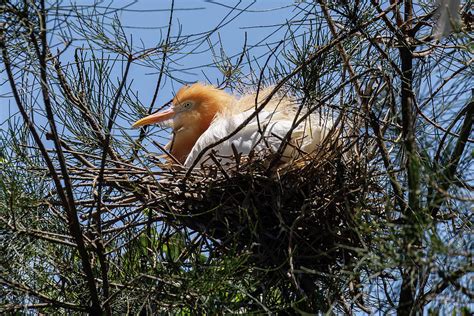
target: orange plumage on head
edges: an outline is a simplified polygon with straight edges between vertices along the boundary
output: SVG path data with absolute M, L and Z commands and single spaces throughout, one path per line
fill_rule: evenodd
M 225 111 L 231 104 L 234 98 L 225 92 L 210 85 L 206 85 L 201 83 L 196 83 L 189 86 L 183 86 L 176 94 L 173 100 L 173 105 L 176 112 L 173 123 L 174 137 L 171 148 L 171 154 L 177 158 L 182 163 L 185 161 L 187 156 L 198 139 L 208 128 L 217 113 Z M 192 102 L 192 109 L 183 111 L 180 107 L 188 102 Z
M 176 106 L 186 101 L 191 100 L 200 106 L 197 109 L 200 113 L 210 117 L 214 117 L 216 113 L 224 111 L 230 104 L 234 98 L 224 91 L 213 86 L 200 83 L 196 83 L 189 86 L 184 86 L 178 90 L 173 100 L 173 105 Z

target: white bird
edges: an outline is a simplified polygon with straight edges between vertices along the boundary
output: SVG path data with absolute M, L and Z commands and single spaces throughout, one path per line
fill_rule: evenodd
M 300 157 L 305 154 L 315 152 L 323 142 L 332 127 L 332 121 L 322 119 L 316 115 L 311 115 L 292 130 L 294 124 L 296 113 L 295 102 L 287 96 L 275 95 L 257 115 L 254 110 L 268 97 L 272 89 L 268 88 L 260 91 L 258 99 L 255 104 L 256 92 L 237 98 L 213 86 L 197 83 L 190 86 L 185 86 L 180 89 L 173 100 L 173 105 L 171 109 L 150 115 L 136 122 L 133 126 L 135 127 L 172 120 L 172 125 L 174 136 L 171 142 L 167 146 L 172 156 L 187 167 L 193 166 L 202 150 L 229 135 L 242 125 L 251 115 L 255 116 L 233 136 L 212 148 L 222 165 L 235 163 L 235 154 L 247 155 L 252 151 L 257 154 L 264 153 L 276 153 L 279 149 L 288 132 L 292 129 L 290 140 L 282 152 L 280 161 L 284 163 Z M 197 164 L 210 163 L 205 154 Z

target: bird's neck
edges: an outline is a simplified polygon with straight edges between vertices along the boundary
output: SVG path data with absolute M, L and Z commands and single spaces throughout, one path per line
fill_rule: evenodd
M 180 163 L 184 163 L 188 155 L 191 151 L 196 142 L 205 130 L 202 130 L 198 128 L 186 128 L 175 131 L 175 133 L 171 148 L 171 153 Z
M 176 123 L 175 128 L 173 142 L 171 149 L 171 153 L 180 163 L 184 163 L 188 155 L 201 135 L 209 128 L 217 113 L 221 111 L 223 107 L 221 104 L 230 104 L 230 99 L 225 101 L 221 100 L 222 103 L 210 103 L 206 104 L 205 110 L 199 112 L 195 111 L 194 113 L 181 116 Z M 186 126 L 181 128 L 180 126 Z

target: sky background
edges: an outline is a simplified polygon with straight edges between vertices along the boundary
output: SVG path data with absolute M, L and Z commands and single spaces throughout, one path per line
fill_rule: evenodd
M 221 45 L 226 56 L 233 57 L 231 61 L 236 62 L 242 51 L 247 34 L 247 46 L 252 57 L 258 60 L 265 58 L 269 51 L 269 45 L 273 45 L 281 39 L 285 29 L 280 25 L 295 13 L 292 0 L 253 1 L 221 1 L 224 5 L 209 1 L 176 0 L 171 32 L 172 40 L 179 36 L 182 37 L 195 34 L 192 38 L 193 42 L 185 47 L 180 53 L 179 57 L 167 62 L 173 75 L 182 80 L 189 81 L 205 81 L 215 84 L 222 78 L 222 74 L 212 65 L 216 60 L 209 48 L 209 43 L 213 44 L 218 55 Z M 152 47 L 162 40 L 166 35 L 170 13 L 171 1 L 140 1 L 132 7 L 138 11 L 123 11 L 119 16 L 127 31 L 135 37 L 143 40 L 145 47 Z M 157 74 L 149 74 L 145 68 L 145 74 L 139 73 L 144 70 L 136 67 L 132 76 L 139 84 L 140 90 L 153 91 L 157 80 Z M 164 77 L 164 84 L 156 104 L 167 102 L 181 85 Z
M 178 53 L 179 57 L 174 56 L 172 61 L 168 60 L 167 64 L 173 76 L 180 80 L 190 82 L 200 81 L 215 84 L 224 77 L 212 64 L 217 60 L 209 49 L 209 43 L 215 45 L 216 53 L 220 54 L 221 43 L 226 56 L 231 57 L 231 62 L 236 62 L 242 51 L 246 35 L 249 55 L 257 61 L 266 58 L 270 48 L 281 39 L 286 29 L 285 21 L 295 15 L 294 1 L 288 0 L 255 1 L 247 0 L 206 1 L 202 0 L 175 0 L 171 32 L 171 42 L 193 34 L 191 43 Z M 129 39 L 133 38 L 133 46 L 150 48 L 160 43 L 166 36 L 172 0 L 153 1 L 149 0 L 134 1 L 117 1 L 103 2 L 98 10 L 108 10 L 124 7 L 117 15 Z M 148 107 L 152 99 L 158 76 L 157 71 L 135 64 L 131 68 L 129 78 L 134 80 L 132 86 L 144 106 Z M 7 119 L 18 110 L 11 97 L 9 85 L 1 84 L 0 89 L 0 127 L 4 128 Z M 182 84 L 164 76 L 155 108 L 170 100 Z M 63 65 L 74 61 L 73 56 L 74 49 L 70 49 L 61 59 Z M 73 1 L 79 8 L 89 6 L 94 1 Z M 0 73 L 2 83 L 6 78 L 5 73 Z M 80 43 L 76 42 L 71 45 L 80 47 Z M 161 55 L 157 55 L 155 59 L 160 60 Z M 121 77 L 119 72 L 117 78 Z
M 247 51 L 253 65 L 263 65 L 272 50 L 282 38 L 288 38 L 288 21 L 295 21 L 291 28 L 300 34 L 306 31 L 304 23 L 297 23 L 303 19 L 304 7 L 312 5 L 290 0 L 227 0 L 218 2 L 202 0 L 175 0 L 171 31 L 171 45 L 182 38 L 188 38 L 190 43 L 180 46 L 177 51 L 169 55 L 165 64 L 172 77 L 164 76 L 154 107 L 155 110 L 171 99 L 184 82 L 194 82 L 199 81 L 215 84 L 222 82 L 223 75 L 214 65 L 219 60 L 208 47 L 213 46 L 217 55 L 221 54 L 221 47 L 224 54 L 230 57 L 231 64 L 235 64 L 241 53 L 247 35 Z M 102 1 L 98 8 L 99 13 L 109 12 L 103 23 L 111 23 L 112 12 L 114 8 L 124 8 L 117 12 L 117 19 L 120 20 L 128 40 L 132 39 L 136 49 L 157 47 L 166 37 L 172 4 L 171 0 L 151 1 L 153 0 L 125 1 Z M 124 109 L 116 125 L 125 128 L 125 132 L 134 135 L 137 131 L 130 128 L 133 122 L 145 114 L 144 109 L 148 109 L 151 103 L 158 78 L 158 69 L 142 66 L 142 61 L 132 64 L 128 82 L 132 82 L 131 89 L 142 106 L 140 113 L 135 109 Z M 5 130 L 8 119 L 17 112 L 17 107 L 11 96 L 9 84 L 0 84 L 0 129 Z M 441 65 L 427 77 L 427 81 L 436 75 L 440 81 L 458 68 L 451 64 Z M 63 66 L 74 62 L 74 48 L 83 46 L 85 42 L 75 41 L 66 53 L 61 56 L 61 62 Z M 123 68 L 119 62 L 111 76 L 113 81 L 117 82 L 121 79 Z M 94 1 L 74 1 L 79 9 L 89 7 Z M 44 119 L 39 115 L 35 119 L 36 124 L 43 128 L 47 125 Z M 152 57 L 160 66 L 162 53 Z M 0 71 L 0 81 L 5 82 L 5 73 Z M 245 65 L 242 70 L 244 75 L 251 73 Z M 62 5 L 67 5 L 72 2 L 63 1 Z M 118 128 L 113 133 L 121 133 Z M 334 77 L 329 83 L 337 81 Z M 287 52 L 292 47 L 286 47 Z M 259 69 L 253 71 L 257 74 Z M 463 104 L 466 102 L 457 100 Z

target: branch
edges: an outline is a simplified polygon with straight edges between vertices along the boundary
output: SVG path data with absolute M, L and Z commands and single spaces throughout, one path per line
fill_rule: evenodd
M 21 101 L 12 72 L 6 45 L 4 41 L 3 32 L 0 35 L 0 47 L 2 51 L 3 60 L 14 96 L 21 113 L 45 159 L 59 195 L 68 214 L 68 224 L 70 232 L 76 241 L 90 293 L 92 302 L 91 312 L 95 312 L 99 313 L 101 311 L 93 274 L 87 251 L 86 251 L 81 229 L 77 215 L 72 188 L 65 160 L 57 133 L 49 92 L 47 73 L 46 57 L 47 51 L 46 26 L 46 11 L 44 5 L 44 1 L 41 1 L 40 17 L 39 21 L 40 25 L 40 39 L 42 47 L 41 52 L 34 33 L 30 32 L 30 39 L 33 45 L 40 64 L 40 80 L 42 93 L 48 121 L 50 125 L 60 165 L 62 177 L 65 184 L 65 189 L 62 185 L 58 175 L 41 139 L 33 125 Z
M 104 253 L 103 241 L 101 237 L 101 216 L 102 196 L 102 192 L 104 181 L 104 173 L 107 157 L 107 155 L 111 137 L 111 133 L 115 120 L 118 102 L 125 84 L 126 80 L 128 77 L 129 70 L 133 60 L 131 55 L 129 55 L 122 80 L 116 92 L 115 98 L 113 102 L 106 132 L 105 141 L 102 154 L 99 174 L 98 178 L 97 207 L 97 216 L 95 216 L 96 226 L 99 239 L 96 243 L 96 250 L 100 263 L 103 282 L 103 295 L 106 300 L 109 296 L 108 267 L 107 259 Z M 107 315 L 111 314 L 110 306 L 107 301 L 104 305 Z
M 417 300 L 416 304 L 419 309 L 421 309 L 427 304 L 435 297 L 443 292 L 447 288 L 451 285 L 457 286 L 457 280 L 465 275 L 470 272 L 473 272 L 473 268 L 472 265 L 468 265 L 454 271 L 448 275 L 444 275 L 442 271 L 438 273 L 442 279 L 442 280 L 433 286 L 429 291 L 424 294 Z M 473 298 L 471 293 L 464 293 L 467 295 L 471 294 L 470 298 Z
M 404 258 L 407 258 L 409 250 L 420 243 L 420 235 L 424 232 L 419 229 L 414 229 L 423 215 L 422 210 L 420 210 L 420 182 L 421 166 L 417 148 L 415 128 L 416 112 L 414 105 L 413 78 L 413 58 L 412 54 L 413 46 L 412 41 L 411 22 L 413 13 L 412 0 L 404 0 L 404 24 L 401 28 L 405 36 L 404 44 L 399 48 L 402 74 L 401 81 L 401 97 L 402 131 L 403 143 L 407 158 L 405 164 L 407 174 L 408 196 L 408 208 L 402 210 L 402 215 L 412 224 L 406 226 L 403 243 L 401 251 L 405 252 Z M 417 283 L 418 268 L 410 263 L 405 259 L 407 266 L 402 265 L 402 281 L 397 309 L 397 313 L 401 315 L 407 315 L 411 313 L 414 307 Z
M 437 190 L 437 192 L 432 202 L 431 215 L 434 217 L 436 217 L 445 200 L 445 196 L 444 192 L 448 191 L 451 185 L 461 158 L 464 152 L 469 137 L 472 133 L 474 112 L 474 98 L 471 98 L 470 102 L 468 103 L 465 118 L 454 149 L 445 169 L 442 175 L 442 181 L 440 185 L 441 190 Z
M 90 308 L 83 306 L 67 302 L 63 302 L 49 297 L 29 287 L 25 284 L 16 282 L 15 281 L 7 280 L 0 276 L 0 284 L 3 286 L 10 287 L 17 290 L 24 292 L 50 304 L 55 307 L 60 307 L 71 310 L 85 312 Z M 4 311 L 6 310 L 8 309 L 4 309 Z

